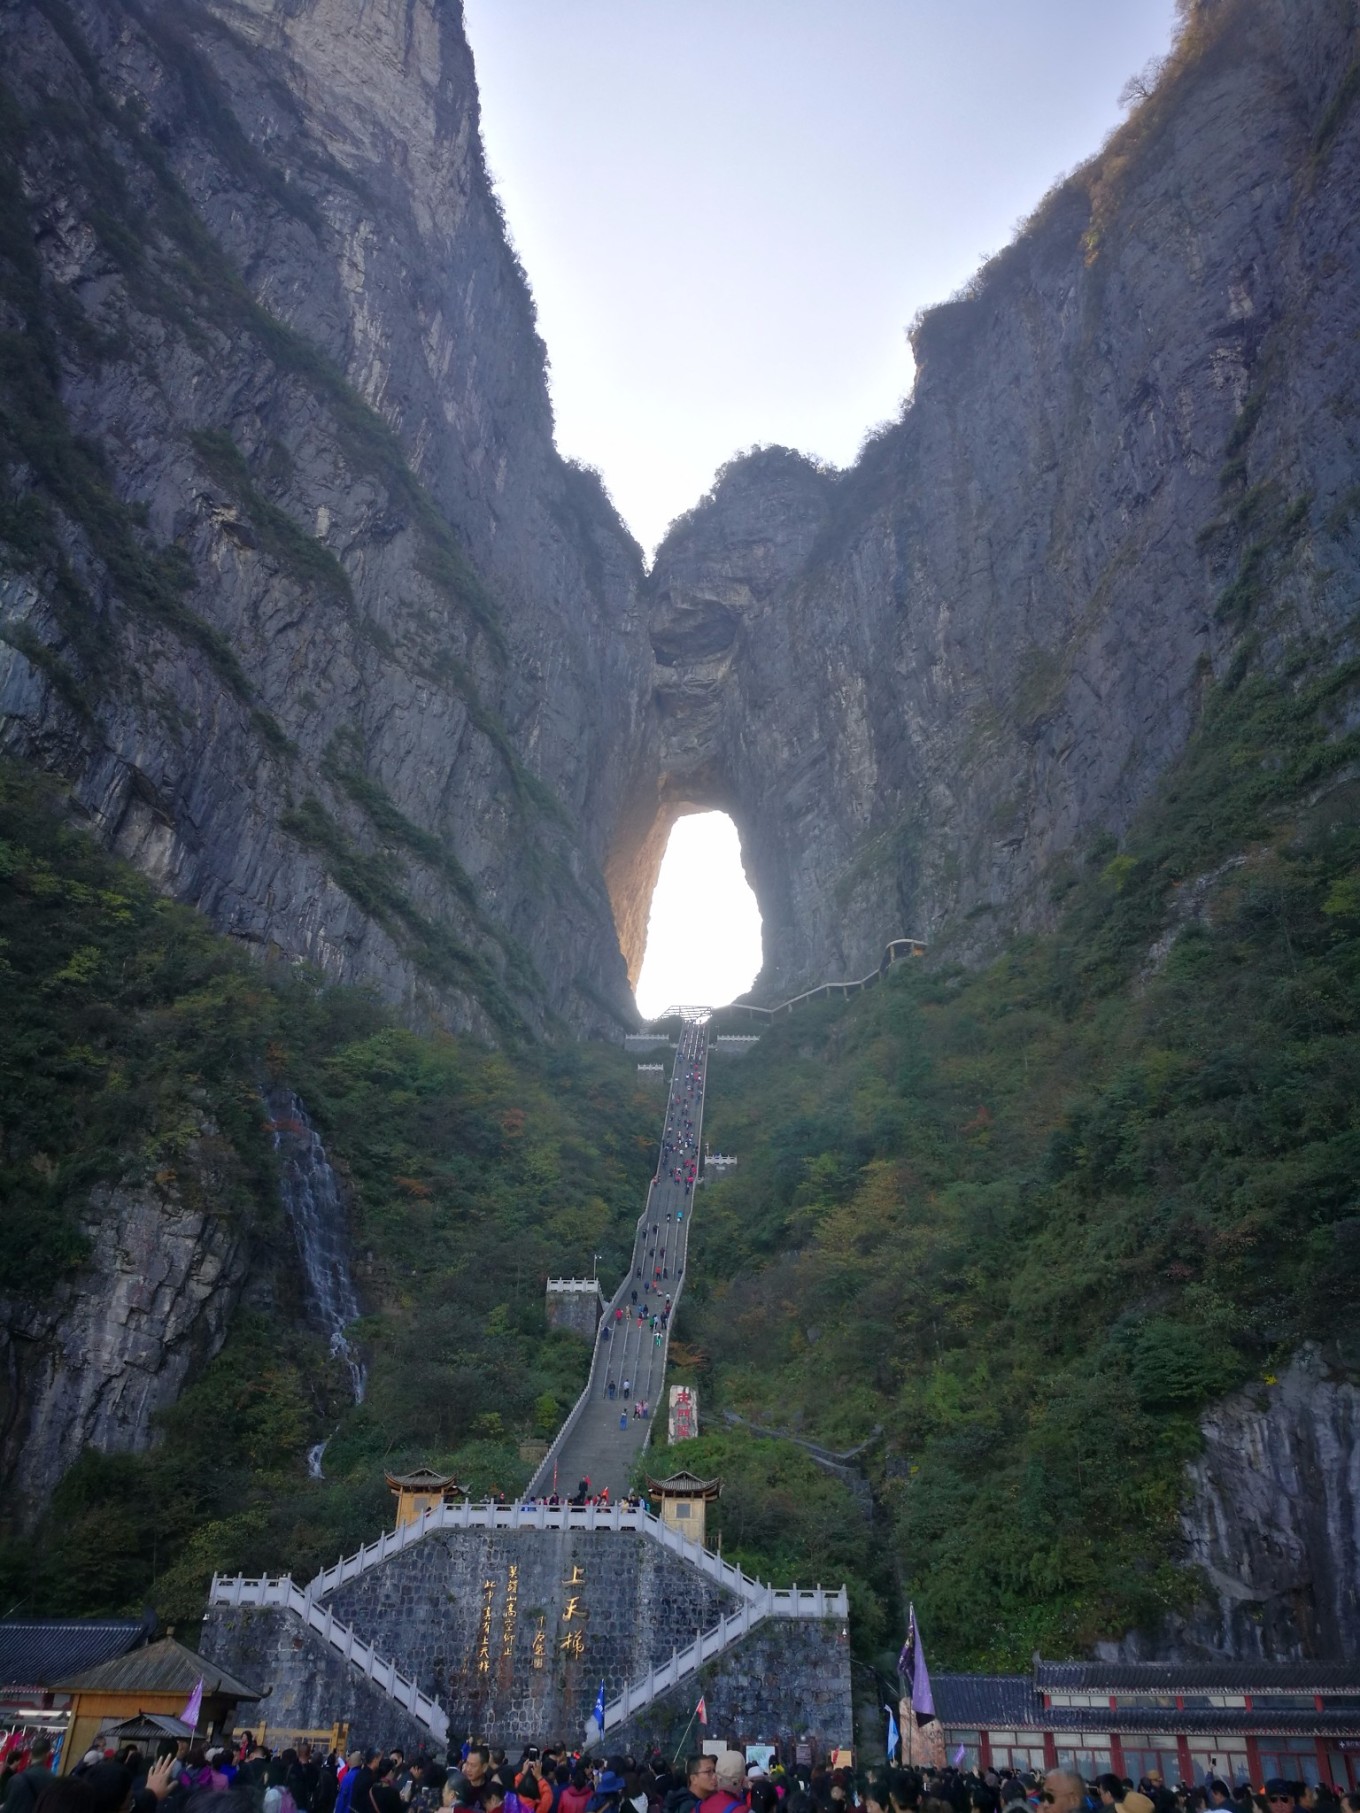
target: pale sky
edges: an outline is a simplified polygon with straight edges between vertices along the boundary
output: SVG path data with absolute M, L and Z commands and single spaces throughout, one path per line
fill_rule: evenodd
M 905 328 L 918 308 L 946 299 L 1002 244 L 1058 177 L 1091 156 L 1122 115 L 1116 99 L 1125 79 L 1171 44 L 1175 0 L 464 0 L 476 60 L 489 165 L 534 292 L 549 357 L 559 449 L 599 469 L 616 505 L 649 556 L 670 521 L 700 498 L 722 461 L 753 444 L 783 443 L 840 465 L 851 462 L 867 430 L 896 415 L 913 379 Z M 728 983 L 695 968 L 701 940 L 690 936 L 679 967 L 654 978 L 651 946 L 644 975 L 657 1004 L 718 1001 Z M 712 888 L 731 904 L 717 915 L 714 959 L 725 958 L 741 897 L 716 844 L 702 860 Z M 675 833 L 703 837 L 701 821 L 689 819 Z

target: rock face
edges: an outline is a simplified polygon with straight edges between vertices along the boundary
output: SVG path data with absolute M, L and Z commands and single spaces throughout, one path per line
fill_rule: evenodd
M 0 1350 L 4 1365 L 3 1424 L 0 1428 L 0 1473 L 6 1480 L 7 1513 L 19 1506 L 20 1522 L 33 1521 L 63 1475 L 87 1447 L 106 1453 L 142 1451 L 151 1444 L 153 1417 L 176 1401 L 192 1366 L 201 1365 L 219 1350 L 246 1275 L 248 1251 L 243 1226 L 200 1205 L 218 1191 L 211 1129 L 206 1129 L 189 1166 L 195 1174 L 192 1207 L 175 1183 L 95 1190 L 82 1228 L 91 1244 L 88 1259 L 78 1272 L 57 1284 L 50 1297 L 35 1303 L 0 1300 Z
M 473 71 L 457 6 L 437 0 L 216 0 L 208 6 L 114 0 L 23 0 L 0 19 L 0 52 L 13 99 L 5 133 L 7 216 L 3 302 L 7 567 L 0 604 L 0 747 L 60 771 L 101 836 L 225 930 L 340 979 L 371 981 L 415 1015 L 502 1033 L 549 1023 L 614 1030 L 633 1013 L 600 874 L 615 808 L 645 721 L 650 652 L 637 598 L 642 562 L 593 477 L 558 459 L 528 288 L 506 240 L 482 162 Z
M 652 583 L 659 784 L 633 802 L 632 840 L 642 890 L 653 848 L 648 825 L 694 803 L 732 811 L 765 921 L 764 995 L 869 970 L 891 934 L 953 935 L 957 952 L 985 949 L 1011 926 L 1043 924 L 1053 865 L 1098 828 L 1120 833 L 1191 731 L 1205 678 L 1224 673 L 1248 640 L 1268 659 L 1309 640 L 1324 651 L 1353 618 L 1357 585 L 1355 414 L 1360 143 L 1355 102 L 1356 10 L 1349 0 L 1228 0 L 1198 8 L 1180 56 L 1159 89 L 1092 164 L 1055 190 L 1014 244 L 913 332 L 919 375 L 910 405 L 845 474 L 826 473 L 777 448 L 737 462 L 659 551 Z
M 1231 1396 L 1204 1421 L 1205 1453 L 1190 1469 L 1192 1496 L 1182 1518 L 1192 1560 L 1202 1568 L 1218 1605 L 1187 1628 L 1184 1637 L 1218 1653 L 1267 1656 L 1323 1656 L 1360 1661 L 1360 1386 L 1330 1372 L 1317 1348 L 1304 1349 L 1273 1387 Z
M 1189 1562 L 1199 1568 L 1212 1596 L 1190 1616 L 1173 1618 L 1151 1643 L 1135 1638 L 1101 1648 L 1108 1659 L 1202 1660 L 1223 1655 L 1270 1659 L 1360 1660 L 1360 1387 L 1316 1346 L 1307 1346 L 1276 1382 L 1232 1393 L 1203 1418 L 1204 1452 L 1189 1468 L 1182 1524 Z
M 659 857 L 678 813 L 718 805 L 733 814 L 766 925 L 765 996 L 870 969 L 894 934 L 949 938 L 964 957 L 1047 917 L 1053 869 L 1096 831 L 1121 832 L 1191 731 L 1203 685 L 1244 653 L 1269 662 L 1305 645 L 1320 660 L 1353 612 L 1357 572 L 1355 459 L 1357 159 L 1354 0 L 1198 0 L 1167 77 L 1094 162 L 1061 185 L 961 297 L 916 324 L 916 394 L 845 474 L 776 448 L 737 462 L 666 542 L 650 577 L 596 481 L 555 455 L 541 342 L 482 164 L 472 63 L 452 0 L 19 0 L 0 21 L 0 49 L 17 108 L 8 116 L 3 298 L 7 571 L 0 573 L 0 746 L 62 772 L 99 834 L 223 928 L 342 979 L 372 981 L 412 1015 L 502 1034 L 552 1024 L 614 1032 L 627 1019 Z

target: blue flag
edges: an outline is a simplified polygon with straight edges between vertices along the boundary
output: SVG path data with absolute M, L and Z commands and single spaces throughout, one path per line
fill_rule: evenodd
M 602 1678 L 592 1713 L 593 1718 L 601 1736 L 603 1737 L 605 1717 L 605 1684 Z
M 900 1741 L 900 1735 L 893 1709 L 888 1706 L 884 1707 L 887 1717 L 887 1760 L 891 1763 L 898 1761 L 898 1748 Z

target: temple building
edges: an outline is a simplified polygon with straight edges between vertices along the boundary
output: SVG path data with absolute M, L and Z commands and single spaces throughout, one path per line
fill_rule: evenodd
M 934 1675 L 934 1700 L 951 1757 L 962 1747 L 965 1767 L 1033 1769 L 1072 1767 L 1089 1779 L 1106 1771 L 1137 1781 L 1155 1769 L 1168 1785 L 1202 1783 L 1208 1775 L 1259 1785 L 1274 1777 L 1306 1783 L 1330 1782 L 1344 1791 L 1360 1787 L 1360 1663 L 1227 1661 L 1195 1663 L 1047 1662 L 1037 1657 L 1030 1675 Z

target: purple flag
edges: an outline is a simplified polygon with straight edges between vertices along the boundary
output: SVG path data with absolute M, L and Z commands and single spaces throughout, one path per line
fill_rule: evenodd
M 924 1652 L 917 1624 L 913 1605 L 910 1610 L 910 1624 L 909 1641 L 913 1654 L 913 1667 L 911 1681 L 911 1695 L 914 1711 L 918 1724 L 923 1724 L 935 1718 L 933 1698 Z
M 966 1748 L 964 1744 L 960 1744 L 957 1748 L 953 1756 L 953 1764 L 956 1768 L 962 1765 L 966 1752 Z
M 204 1678 L 200 1676 L 180 1716 L 181 1721 L 196 1731 L 201 1714 L 204 1685 Z

